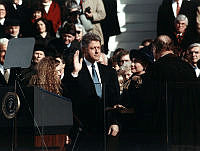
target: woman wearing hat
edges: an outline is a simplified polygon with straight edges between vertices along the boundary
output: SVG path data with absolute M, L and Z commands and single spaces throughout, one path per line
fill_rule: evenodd
M 119 148 L 122 148 L 129 151 L 129 150 L 133 150 L 134 143 L 140 140 L 137 136 L 137 132 L 140 131 L 140 132 L 147 128 L 148 130 L 148 125 L 149 117 L 145 116 L 148 115 L 149 111 L 149 107 L 148 100 L 144 99 L 146 89 L 144 84 L 147 80 L 147 76 L 146 72 L 153 61 L 153 56 L 152 52 L 148 47 L 144 47 L 144 48 L 137 50 L 131 50 L 130 53 L 131 63 L 132 61 L 131 68 L 133 74 L 127 82 L 125 87 L 123 91 L 121 102 L 123 108 L 121 113 L 123 113 L 121 117 L 122 121 L 122 130 L 121 139 L 119 140 L 123 141 L 119 144 L 123 145 Z M 130 141 L 126 142 L 123 143 L 124 138 L 127 138 L 125 137 L 129 137 L 134 138 Z M 130 137 L 133 136 L 135 137 Z

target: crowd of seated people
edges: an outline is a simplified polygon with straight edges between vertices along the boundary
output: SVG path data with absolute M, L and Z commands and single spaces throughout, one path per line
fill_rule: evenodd
M 123 138 L 138 136 L 132 140 L 138 143 L 151 139 L 162 144 L 164 136 L 159 131 L 162 126 L 157 129 L 155 133 L 151 133 L 155 127 L 152 122 L 164 122 L 159 118 L 155 118 L 155 113 L 158 109 L 151 97 L 155 93 L 154 98 L 163 88 L 164 82 L 169 81 L 172 83 L 179 82 L 198 81 L 200 76 L 200 68 L 197 63 L 200 59 L 200 45 L 197 21 L 198 17 L 198 4 L 194 1 L 175 0 L 171 1 L 164 0 L 159 8 L 158 14 L 157 29 L 158 37 L 149 37 L 153 39 L 144 39 L 139 47 L 128 50 L 122 48 L 118 48 L 114 51 L 113 55 L 108 58 L 103 51 L 104 40 L 100 22 L 106 18 L 106 12 L 102 0 L 79 0 L 66 0 L 65 4 L 62 6 L 53 0 L 38 0 L 31 3 L 27 3 L 22 0 L 10 0 L 9 2 L 5 1 L 0 1 L 0 64 L 1 70 L 0 81 L 0 85 L 5 85 L 10 84 L 6 78 L 6 71 L 3 67 L 8 41 L 14 38 L 34 37 L 36 42 L 34 48 L 32 61 L 30 67 L 21 71 L 23 77 L 22 82 L 24 86 L 30 86 L 35 85 L 55 94 L 71 97 L 73 104 L 74 99 L 80 95 L 87 95 L 82 93 L 86 91 L 83 86 L 84 91 L 75 91 L 77 83 L 81 85 L 85 77 L 87 84 L 89 85 L 91 93 L 87 98 L 91 97 L 97 100 L 102 100 L 98 95 L 96 84 L 90 85 L 95 72 L 99 81 L 102 92 L 106 94 L 116 94 L 116 96 L 103 96 L 103 98 L 120 96 L 109 104 L 109 110 L 114 111 L 111 119 L 116 116 L 118 117 L 107 134 L 114 136 L 121 135 L 120 142 L 120 150 L 131 150 L 138 147 L 131 143 L 125 142 Z M 108 92 L 104 92 L 104 80 L 110 84 L 111 88 Z M 140 151 L 148 151 L 149 145 L 140 147 Z M 160 81 L 157 85 L 157 92 L 152 85 L 156 81 Z M 66 83 L 70 78 L 70 83 L 75 82 L 73 86 L 69 87 Z M 62 136 L 63 144 L 69 137 Z M 75 67 L 79 72 L 74 74 Z M 120 121 L 123 128 L 119 129 Z M 96 71 L 92 71 L 95 64 Z M 95 107 L 103 104 L 97 103 Z M 162 112 L 156 113 L 164 116 Z M 162 146 L 157 151 L 163 150 Z M 85 107 L 82 102 L 77 102 L 79 103 Z M 12 73 L 10 68 L 10 78 Z M 86 78 L 91 75 L 91 79 Z M 73 94 L 68 94 L 73 90 Z M 74 139 L 75 135 L 70 138 Z M 118 134 L 121 129 L 123 131 Z M 158 137 L 158 134 L 163 137 Z M 94 102 L 87 102 L 93 104 Z M 129 116 L 123 116 L 124 114 Z

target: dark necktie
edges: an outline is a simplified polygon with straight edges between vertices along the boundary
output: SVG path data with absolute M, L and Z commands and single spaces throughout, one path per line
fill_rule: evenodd
M 101 99 L 102 95 L 101 84 L 99 81 L 96 70 L 95 71 L 95 67 L 93 63 L 92 65 L 92 76 L 96 91 L 97 94 Z

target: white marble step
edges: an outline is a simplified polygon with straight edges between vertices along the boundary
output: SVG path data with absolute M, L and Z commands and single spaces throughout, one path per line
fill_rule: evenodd
M 121 27 L 126 29 L 126 32 L 133 32 L 138 31 L 136 32 L 141 32 L 152 31 L 150 32 L 156 31 L 156 26 L 155 22 L 150 22 L 146 23 L 145 24 L 143 23 L 134 23 L 123 25 L 125 26 Z
M 163 0 L 117 0 L 118 4 L 118 16 L 122 33 L 120 35 L 114 36 L 110 39 L 109 44 L 109 48 L 112 52 L 113 51 L 117 48 L 121 47 L 129 50 L 134 48 L 138 48 L 138 47 L 144 39 L 155 39 L 156 37 L 156 31 L 157 13 L 159 5 L 161 4 Z
M 133 13 L 135 14 L 127 14 L 125 15 L 125 19 L 126 23 L 140 23 L 155 22 L 156 24 L 157 18 L 157 13 L 147 13 L 139 14 Z
M 120 3 L 123 4 L 161 4 L 162 2 L 162 0 L 120 0 Z
M 116 39 L 119 43 L 122 42 L 140 42 L 145 39 L 155 39 L 156 35 L 156 34 L 155 32 L 151 32 L 147 31 L 148 32 L 128 32 L 122 33 L 116 37 Z
M 159 5 L 157 4 L 128 4 L 130 5 L 126 5 L 124 8 L 124 12 L 128 14 L 130 13 L 131 14 L 138 13 L 136 14 L 141 13 L 157 13 L 157 12 Z
M 120 42 L 117 46 L 117 48 L 123 48 L 129 50 L 134 49 L 138 49 L 138 48 L 141 43 L 142 42 Z

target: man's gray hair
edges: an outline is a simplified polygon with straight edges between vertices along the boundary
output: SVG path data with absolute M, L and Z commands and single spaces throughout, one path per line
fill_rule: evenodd
M 185 15 L 181 14 L 179 14 L 175 19 L 174 23 L 177 23 L 179 21 L 185 21 L 186 25 L 188 25 L 188 19 Z
M 8 41 L 10 41 L 6 38 L 0 38 L 0 44 L 5 45 L 3 44 L 8 44 Z
M 188 50 L 189 50 L 195 47 L 199 47 L 200 49 L 200 43 L 194 43 L 190 45 L 189 44 Z

